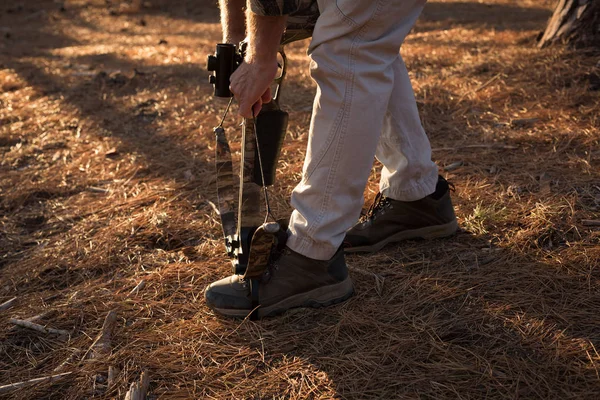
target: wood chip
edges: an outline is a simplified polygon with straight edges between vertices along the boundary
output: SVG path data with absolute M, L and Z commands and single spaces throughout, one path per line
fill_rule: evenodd
M 149 374 L 145 371 L 143 371 L 139 381 L 133 382 L 130 387 L 129 391 L 125 394 L 125 400 L 142 400 L 146 399 L 146 395 L 149 387 Z
M 463 161 L 458 161 L 453 163 L 452 163 L 443 168 L 447 172 L 455 170 L 464 165 Z
M 105 152 L 105 156 L 108 157 L 113 157 L 119 154 L 117 149 L 113 147 L 114 148 L 112 148 Z

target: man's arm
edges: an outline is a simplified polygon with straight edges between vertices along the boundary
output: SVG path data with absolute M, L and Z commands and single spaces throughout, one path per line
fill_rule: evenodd
M 255 116 L 260 111 L 263 102 L 269 102 L 271 98 L 270 86 L 277 72 L 277 56 L 282 34 L 286 28 L 287 15 L 271 16 L 258 15 L 248 10 L 247 20 L 248 34 L 248 46 L 246 52 L 245 62 L 240 65 L 231 77 L 230 89 L 239 103 L 239 114 L 246 118 L 251 118 L 253 110 Z
M 219 4 L 221 17 L 221 22 L 223 37 L 223 43 L 238 44 L 246 37 L 246 31 L 245 10 L 246 0 L 219 0 Z

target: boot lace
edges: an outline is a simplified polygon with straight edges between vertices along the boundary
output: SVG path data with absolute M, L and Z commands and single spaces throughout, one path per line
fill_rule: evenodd
M 390 204 L 390 200 L 387 197 L 383 196 L 380 191 L 376 196 L 374 200 L 371 204 L 367 212 L 360 217 L 360 222 L 364 222 L 368 220 L 373 219 L 377 214 L 377 213 L 385 208 Z
M 269 282 L 280 266 L 279 261 L 282 255 L 289 253 L 289 249 L 285 248 L 281 250 L 274 249 L 271 255 L 271 258 L 261 278 L 261 282 L 264 284 Z

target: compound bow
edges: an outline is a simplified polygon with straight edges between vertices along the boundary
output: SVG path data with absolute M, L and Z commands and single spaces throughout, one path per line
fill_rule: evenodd
M 281 73 L 274 81 L 275 89 L 272 101 L 263 105 L 261 112 L 253 119 L 244 119 L 242 123 L 242 150 L 240 166 L 238 198 L 236 214 L 235 187 L 235 178 L 230 148 L 223 125 L 226 116 L 231 104 L 231 99 L 220 123 L 214 130 L 216 138 L 216 158 L 218 205 L 227 254 L 231 261 L 234 274 L 242 275 L 250 284 L 253 308 L 258 308 L 258 284 L 269 263 L 273 261 L 284 248 L 287 237 L 287 224 L 274 218 L 271 213 L 267 187 L 275 182 L 275 171 L 288 124 L 288 113 L 282 110 L 279 103 L 283 81 L 286 75 L 287 60 L 284 50 L 284 44 L 310 37 L 313 30 L 306 29 L 288 30 L 283 36 L 279 52 L 281 59 Z M 215 85 L 215 96 L 233 98 L 229 88 L 229 77 L 242 61 L 245 48 L 243 42 L 239 47 L 229 44 L 218 44 L 215 55 L 208 56 L 208 70 L 214 72 L 209 81 Z M 261 188 L 265 202 L 265 215 L 261 215 Z M 251 318 L 256 318 L 256 312 L 252 312 Z

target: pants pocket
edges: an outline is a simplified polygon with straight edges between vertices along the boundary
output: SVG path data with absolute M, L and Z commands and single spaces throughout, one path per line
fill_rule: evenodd
M 344 20 L 349 23 L 356 26 L 364 25 L 371 19 L 381 0 L 374 1 L 372 0 L 335 0 L 338 15 Z

